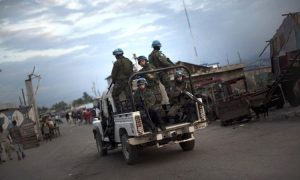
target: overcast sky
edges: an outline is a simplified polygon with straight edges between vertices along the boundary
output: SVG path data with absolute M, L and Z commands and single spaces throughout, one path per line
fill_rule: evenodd
M 190 19 L 194 40 L 198 53 L 198 59 L 194 54 L 193 43 L 185 16 L 182 0 L 47 0 L 0 0 L 0 70 L 0 104 L 10 102 L 18 103 L 21 90 L 25 86 L 24 81 L 35 65 L 35 74 L 42 75 L 37 93 L 37 106 L 49 106 L 61 100 L 69 102 L 82 96 L 84 90 L 93 96 L 92 87 L 94 81 L 98 90 L 102 91 L 108 86 L 104 78 L 110 75 L 114 59 L 111 52 L 117 48 L 123 48 L 125 56 L 131 59 L 133 53 L 148 56 L 151 51 L 151 42 L 156 39 L 160 40 L 162 44 L 162 51 L 174 62 L 180 60 L 198 64 L 219 62 L 226 65 L 228 56 L 230 63 L 238 63 L 238 50 L 244 62 L 258 59 L 258 55 L 266 45 L 265 41 L 271 38 L 283 20 L 281 14 L 300 11 L 300 0 L 185 0 Z M 263 56 L 268 57 L 268 51 Z

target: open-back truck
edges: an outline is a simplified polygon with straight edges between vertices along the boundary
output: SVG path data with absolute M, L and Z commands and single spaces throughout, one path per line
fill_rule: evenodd
M 103 156 L 107 155 L 109 150 L 121 147 L 124 158 L 127 164 L 134 164 L 138 159 L 139 151 L 146 147 L 153 146 L 162 147 L 168 144 L 179 144 L 183 151 L 193 150 L 195 143 L 195 131 L 206 127 L 207 125 L 205 111 L 200 99 L 193 96 L 194 92 L 189 69 L 184 66 L 175 66 L 171 67 L 135 73 L 128 79 L 129 99 L 119 103 L 124 105 L 123 109 L 127 112 L 117 113 L 113 100 L 110 93 L 103 93 L 103 94 L 99 101 L 100 107 L 100 118 L 93 121 L 93 133 L 98 151 L 99 155 Z M 173 72 L 177 69 L 182 69 L 188 75 L 186 79 L 191 87 L 191 92 L 184 93 L 183 95 L 193 100 L 196 111 L 195 112 L 196 119 L 191 122 L 189 121 L 184 121 L 178 122 L 177 120 L 167 116 L 169 110 L 172 105 L 168 104 L 164 105 L 163 111 L 162 115 L 164 119 L 170 119 L 166 124 L 166 130 L 159 129 L 158 132 L 151 132 L 145 127 L 144 118 L 150 118 L 149 116 L 145 116 L 145 111 L 137 111 L 133 94 L 136 89 L 136 84 L 135 79 L 139 76 L 151 73 L 169 72 Z M 117 145 L 112 148 L 112 142 Z

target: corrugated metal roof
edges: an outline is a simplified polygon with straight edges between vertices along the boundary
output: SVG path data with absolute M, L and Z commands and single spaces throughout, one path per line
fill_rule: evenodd
M 290 14 L 286 14 L 286 17 L 272 38 L 270 42 L 270 51 L 271 57 L 276 57 L 286 53 L 285 52 L 293 51 L 298 49 L 300 47 L 296 47 L 300 44 L 299 39 L 300 38 L 296 35 L 299 33 L 300 29 L 300 13 L 288 13 Z

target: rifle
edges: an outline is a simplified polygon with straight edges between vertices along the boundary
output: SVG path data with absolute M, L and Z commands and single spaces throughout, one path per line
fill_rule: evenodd
M 150 125 L 150 129 L 155 132 L 156 131 L 155 126 L 150 116 L 147 105 L 146 104 L 142 95 L 141 93 L 140 96 L 143 108 L 144 108 L 146 115 L 149 121 L 145 121 L 145 122 L 149 127 Z
M 143 108 L 145 109 L 146 115 L 149 119 L 151 121 L 152 121 L 149 113 L 148 108 L 141 93 L 140 92 L 140 96 Z
M 205 106 L 203 103 L 204 102 L 199 101 L 197 97 L 196 97 L 191 93 L 185 90 L 184 89 L 183 94 L 187 95 L 190 99 L 198 103 L 200 104 L 198 105 Z
M 108 88 L 108 92 L 107 90 L 106 96 L 108 94 L 112 86 L 113 82 L 112 81 Z

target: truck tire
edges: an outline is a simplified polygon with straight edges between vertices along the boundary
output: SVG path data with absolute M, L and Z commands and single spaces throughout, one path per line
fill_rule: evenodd
M 190 151 L 194 149 L 195 141 L 196 140 L 190 140 L 192 141 L 188 141 L 180 143 L 180 147 L 181 147 L 183 151 Z
M 138 153 L 139 155 L 138 147 L 136 146 L 130 145 L 128 142 L 128 135 L 125 133 L 124 132 L 121 136 L 122 148 L 122 152 L 125 160 L 127 164 L 131 165 L 136 163 L 138 159 Z
M 194 149 L 195 144 L 195 140 L 190 140 L 192 141 L 188 141 L 179 143 L 179 144 L 183 151 L 190 151 Z M 186 137 L 191 135 L 190 134 L 185 134 L 184 133 L 183 138 L 188 138 Z
M 100 157 L 108 155 L 107 154 L 107 148 L 103 147 L 103 142 L 101 136 L 102 135 L 98 132 L 96 135 L 96 145 L 98 152 L 98 153 Z

